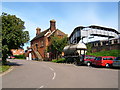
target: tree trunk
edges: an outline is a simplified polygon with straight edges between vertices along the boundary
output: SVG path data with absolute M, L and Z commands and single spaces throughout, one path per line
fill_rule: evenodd
M 6 57 L 2 57 L 2 65 L 6 65 L 7 63 Z
M 3 52 L 2 61 L 2 65 L 6 65 L 7 63 L 7 59 L 6 61 L 7 57 L 6 53 Z

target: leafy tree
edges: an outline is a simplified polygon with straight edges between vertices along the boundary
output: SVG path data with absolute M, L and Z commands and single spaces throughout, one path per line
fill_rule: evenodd
M 87 46 L 87 54 L 90 53 L 92 53 L 92 44 L 88 43 Z
M 63 49 L 67 44 L 67 37 L 62 38 L 56 37 L 58 36 L 54 36 L 51 38 L 52 40 L 51 44 L 48 48 L 48 52 L 52 52 L 55 56 L 53 57 L 58 59 L 59 56 L 60 58 L 62 51 L 63 53 Z
M 2 58 L 3 64 L 5 64 L 7 56 L 12 53 L 11 52 L 10 50 L 13 49 L 17 49 L 24 46 L 24 42 L 25 43 L 29 41 L 29 33 L 28 31 L 24 31 L 25 27 L 24 25 L 24 21 L 22 21 L 19 17 L 18 19 L 15 15 L 11 15 L 6 13 L 2 13 L 1 18 L 2 16 Z
M 0 61 L 2 57 L 2 25 L 1 22 L 2 24 L 1 18 L 0 16 Z M 1 64 L 1 63 L 0 62 L 0 64 Z

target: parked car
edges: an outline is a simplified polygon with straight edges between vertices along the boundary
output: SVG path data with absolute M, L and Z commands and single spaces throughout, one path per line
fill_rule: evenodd
M 120 57 L 116 57 L 113 61 L 113 62 L 112 66 L 115 67 L 120 67 Z
M 111 67 L 113 63 L 113 60 L 116 58 L 112 56 L 99 56 L 101 57 L 96 57 L 93 63 L 95 66 L 100 66 Z
M 8 56 L 8 59 L 14 59 L 16 57 L 12 56 Z
M 91 55 L 85 55 L 84 58 L 84 64 L 86 64 L 88 66 L 92 65 L 92 64 L 94 61 L 96 57 Z

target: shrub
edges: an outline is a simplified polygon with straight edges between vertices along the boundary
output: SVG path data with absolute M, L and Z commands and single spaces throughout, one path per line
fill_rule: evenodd
M 65 58 L 61 58 L 57 60 L 55 59 L 56 60 L 52 60 L 52 62 L 59 63 L 65 63 L 66 61 L 66 59 Z
M 16 59 L 25 59 L 25 55 L 14 55 Z

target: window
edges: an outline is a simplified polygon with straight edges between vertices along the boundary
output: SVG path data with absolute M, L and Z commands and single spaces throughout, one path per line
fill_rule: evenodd
M 112 40 L 111 41 L 110 39 L 109 44 L 112 44 Z
M 98 57 L 94 60 L 102 60 L 102 57 Z
M 78 30 L 77 33 L 77 37 L 80 37 L 80 30 Z
M 88 55 L 87 57 L 86 55 L 85 59 L 89 59 Z
M 95 57 L 90 57 L 90 59 L 95 59 Z
M 120 57 L 118 57 L 114 60 L 120 60 Z
M 44 42 L 42 41 L 40 41 L 40 47 L 44 47 Z
M 35 47 L 36 45 L 36 50 L 38 50 L 38 44 L 36 42 Z
M 103 60 L 113 60 L 113 58 L 103 58 Z
M 118 40 L 116 38 L 114 41 L 114 44 L 118 43 Z

